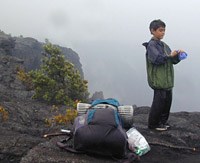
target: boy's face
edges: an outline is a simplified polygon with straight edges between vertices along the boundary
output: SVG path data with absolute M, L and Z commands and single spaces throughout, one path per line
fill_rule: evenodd
M 163 27 L 159 27 L 158 29 L 154 30 L 152 28 L 151 32 L 152 34 L 155 38 L 160 40 L 163 39 L 163 38 L 165 34 L 165 28 Z

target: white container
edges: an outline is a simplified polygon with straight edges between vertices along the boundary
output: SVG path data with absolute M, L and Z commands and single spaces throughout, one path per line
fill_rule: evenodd
M 133 106 L 129 105 L 123 105 L 118 107 L 118 111 L 122 120 L 124 124 L 123 124 L 125 128 L 130 128 L 132 126 L 133 122 L 133 118 L 134 110 Z
M 87 110 L 91 107 L 91 105 L 87 103 L 78 103 L 77 105 L 77 109 L 78 115 L 81 115 L 86 114 Z
M 129 105 L 123 105 L 118 107 L 118 111 L 121 116 L 129 117 L 133 117 L 133 115 L 134 111 L 133 106 Z

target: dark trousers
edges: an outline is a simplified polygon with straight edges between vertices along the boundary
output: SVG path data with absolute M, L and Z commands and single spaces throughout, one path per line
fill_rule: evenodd
M 154 128 L 161 124 L 165 124 L 167 121 L 169 117 L 170 111 L 172 100 L 172 90 L 164 90 L 156 89 L 158 90 L 154 90 L 154 95 L 152 104 L 149 115 L 148 123 L 148 127 L 150 128 Z

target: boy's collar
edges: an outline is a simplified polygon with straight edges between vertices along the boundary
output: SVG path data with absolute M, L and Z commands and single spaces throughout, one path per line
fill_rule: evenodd
M 159 43 L 160 43 L 164 42 L 162 41 L 161 40 L 154 37 L 152 37 L 151 40 L 153 40 Z
M 155 37 L 150 38 L 153 40 L 161 41 L 161 40 Z
M 157 39 L 154 37 L 152 37 L 151 40 L 156 41 L 158 44 L 163 45 L 163 41 L 159 40 L 161 39 Z

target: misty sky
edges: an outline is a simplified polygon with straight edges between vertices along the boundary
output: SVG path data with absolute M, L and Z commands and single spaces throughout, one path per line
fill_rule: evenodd
M 89 81 L 89 89 L 92 94 L 95 91 L 103 91 L 106 98 L 110 97 L 117 98 L 123 104 L 135 104 L 138 106 L 150 106 L 153 98 L 153 90 L 150 89 L 147 83 L 145 57 L 145 49 L 142 45 L 143 42 L 148 41 L 151 37 L 148 27 L 150 22 L 155 19 L 162 19 L 166 24 L 166 34 L 163 40 L 169 45 L 172 50 L 181 49 L 185 50 L 189 55 L 187 59 L 182 61 L 177 65 L 175 65 L 175 86 L 173 90 L 173 103 L 171 111 L 199 111 L 200 73 L 200 48 L 200 23 L 199 19 L 200 15 L 200 0 L 168 0 L 164 1 L 156 0 L 0 0 L 0 30 L 13 36 L 17 36 L 32 37 L 42 42 L 47 38 L 53 43 L 70 48 L 79 54 L 85 76 L 85 79 Z

